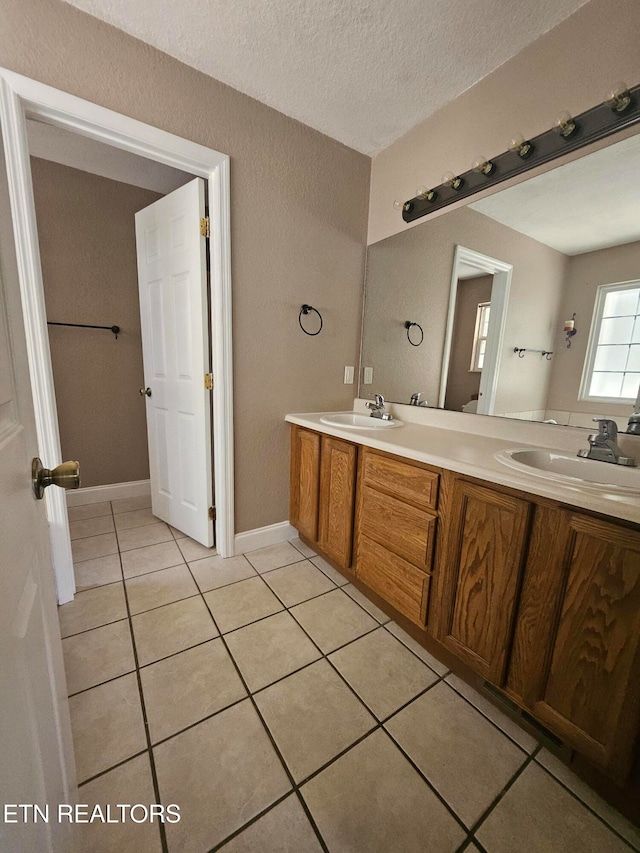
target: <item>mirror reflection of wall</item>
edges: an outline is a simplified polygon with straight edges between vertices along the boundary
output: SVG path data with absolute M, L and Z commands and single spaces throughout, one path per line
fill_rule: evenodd
M 408 403 L 412 394 L 421 393 L 430 405 L 461 411 L 483 411 L 480 371 L 473 367 L 472 356 L 480 304 L 492 301 L 485 293 L 493 277 L 458 267 L 457 294 L 452 293 L 454 258 L 459 246 L 493 258 L 513 267 L 502 338 L 497 356 L 496 383 L 492 407 L 484 410 L 496 415 L 590 427 L 593 416 L 611 416 L 624 429 L 640 387 L 640 291 L 635 302 L 631 294 L 640 276 L 640 135 L 636 135 L 466 206 L 444 214 L 369 247 L 361 366 L 373 369 L 373 384 L 361 386 L 360 396 L 381 393 L 391 401 Z M 593 318 L 598 294 L 604 286 L 621 283 L 629 291 L 622 306 L 627 313 Z M 408 317 L 423 325 L 424 346 L 411 347 L 406 340 L 404 323 Z M 563 323 L 575 315 L 576 335 L 567 338 Z M 472 294 L 484 279 L 484 291 Z M 550 359 L 541 352 L 554 351 Z

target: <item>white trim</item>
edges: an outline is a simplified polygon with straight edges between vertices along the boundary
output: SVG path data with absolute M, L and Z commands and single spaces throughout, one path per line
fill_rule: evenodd
M 72 507 L 108 501 L 151 495 L 150 480 L 143 480 L 81 488 L 74 491 L 66 492 L 67 506 Z
M 214 412 L 213 427 L 215 490 L 217 515 L 216 538 L 218 552 L 223 556 L 234 555 L 234 497 L 230 239 L 229 168 L 228 156 L 4 69 L 0 69 L 0 117 L 5 149 L 21 293 L 40 456 L 49 468 L 62 462 L 48 338 L 25 116 L 63 128 L 208 180 L 211 230 L 211 282 L 213 371 L 215 378 L 213 396 Z M 46 499 L 50 528 L 52 556 L 60 600 L 68 600 L 69 589 L 73 595 L 73 572 L 65 499 L 59 490 L 47 490 Z
M 494 410 L 500 363 L 503 345 L 510 288 L 513 267 L 511 265 L 456 244 L 451 278 L 449 304 L 445 336 L 438 403 L 438 408 L 444 408 L 452 342 L 460 265 L 472 266 L 487 274 L 493 275 L 493 284 L 491 294 L 491 310 L 484 364 L 481 377 L 477 414 L 492 414 Z
M 282 522 L 240 533 L 235 536 L 235 554 L 242 554 L 265 547 L 287 541 L 298 536 L 297 530 L 287 521 Z

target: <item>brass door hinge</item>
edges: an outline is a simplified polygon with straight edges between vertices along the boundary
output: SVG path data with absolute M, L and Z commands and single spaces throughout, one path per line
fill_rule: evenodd
M 208 516 L 209 520 L 215 521 L 216 519 L 216 511 L 215 507 L 211 506 L 208 510 Z
M 213 390 L 213 374 L 211 373 L 207 373 L 204 377 L 204 381 L 205 389 L 210 391 Z
M 210 237 L 210 221 L 209 217 L 204 217 L 200 219 L 200 232 L 201 236 L 208 238 Z

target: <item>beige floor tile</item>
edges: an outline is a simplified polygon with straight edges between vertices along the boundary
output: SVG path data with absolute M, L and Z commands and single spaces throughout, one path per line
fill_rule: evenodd
M 321 660 L 255 694 L 255 700 L 293 776 L 298 783 L 325 764 L 376 725 L 376 721 L 353 694 L 326 660 Z
M 290 784 L 270 741 L 251 703 L 247 700 L 166 741 L 154 749 L 161 799 L 165 803 L 178 803 L 181 807 L 181 822 L 166 827 L 169 850 L 184 853 L 201 853 L 215 846 L 286 793 Z
M 122 565 L 125 578 L 135 577 L 144 574 L 162 569 L 180 565 L 184 565 L 184 560 L 175 542 L 172 540 L 127 551 L 121 554 Z
M 129 529 L 118 529 L 117 534 L 120 552 L 123 552 L 165 542 L 175 543 L 172 535 L 167 524 L 163 522 Z
M 119 554 L 113 554 L 73 564 L 77 592 L 122 580 L 122 573 Z
M 113 678 L 135 670 L 135 663 L 128 620 L 122 620 L 62 640 L 68 694 L 72 694 L 91 687 Z
M 105 814 L 107 805 L 111 805 L 112 817 L 120 817 L 119 804 L 150 804 L 156 801 L 148 754 L 144 754 L 127 762 L 79 788 L 77 802 L 88 805 L 90 811 L 96 805 L 100 805 Z M 95 821 L 89 824 L 77 824 L 75 834 L 77 850 L 95 853 L 125 853 L 130 850 L 139 853 L 160 853 L 162 846 L 157 822 L 136 823 L 129 819 L 122 823 L 106 824 Z M 138 810 L 136 817 L 142 816 Z
M 439 675 L 444 675 L 449 671 L 448 667 L 439 661 L 394 622 L 389 622 L 384 626 L 388 630 L 424 662 Z
M 385 614 L 382 610 L 375 605 L 359 590 L 350 583 L 342 588 L 348 595 L 362 607 L 381 624 L 384 624 L 390 621 L 390 617 Z
M 118 553 L 118 545 L 115 533 L 108 533 L 100 535 L 93 536 L 72 541 L 72 547 L 73 563 L 78 562 Z
M 322 849 L 313 829 L 296 795 L 291 795 L 221 848 L 224 853 L 321 853 Z
M 335 569 L 325 560 L 319 556 L 311 558 L 311 562 L 325 574 L 331 580 L 338 586 L 343 586 L 348 584 L 349 582 L 347 578 Z
M 71 697 L 69 703 L 78 783 L 84 781 L 145 749 L 146 740 L 136 674 L 129 674 Z
M 176 540 L 178 539 L 187 538 L 185 533 L 169 525 L 171 530 L 172 534 Z
M 213 556 L 216 554 L 215 548 L 209 548 L 187 537 L 184 537 L 176 540 L 185 560 L 189 562 Z
M 377 730 L 302 787 L 301 792 L 331 853 L 355 853 L 360 850 L 369 853 L 426 853 L 453 853 L 465 837 L 464 831 L 382 730 Z
M 155 661 L 216 637 L 218 633 L 210 614 L 200 596 L 195 596 L 131 617 L 133 626 L 139 665 L 144 666 Z
M 260 577 L 254 577 L 246 580 L 205 593 L 204 596 L 222 633 L 228 632 L 275 613 L 283 609 L 282 605 Z
M 112 508 L 114 515 L 125 512 L 151 507 L 151 494 L 142 496 L 115 500 L 111 501 Z
M 113 532 L 114 530 L 114 524 L 112 516 L 108 515 L 72 521 L 69 522 L 70 538 L 72 541 L 82 539 Z
M 151 740 L 155 743 L 243 698 L 247 694 L 221 639 L 215 639 L 145 667 L 140 671 Z
M 364 702 L 379 719 L 384 719 L 437 680 L 438 676 L 389 633 L 381 628 L 364 636 L 332 654 L 330 659 Z
M 304 542 L 299 538 L 295 538 L 289 541 L 304 557 L 309 558 L 316 556 L 316 552 Z
M 74 600 L 59 607 L 58 612 L 61 629 L 61 636 L 65 637 L 122 619 L 126 618 L 127 614 L 123 584 L 119 582 L 103 586 L 77 593 Z
M 126 580 L 126 585 L 131 613 L 133 615 L 198 594 L 197 587 L 190 574 L 186 565 L 181 565 L 146 574 Z
M 591 788 L 571 771 L 568 766 L 553 755 L 546 749 L 542 749 L 536 757 L 536 761 L 546 768 L 552 775 L 563 783 L 606 822 L 629 842 L 636 850 L 640 850 L 640 829 L 632 824 L 612 806 L 604 800 Z
M 346 595 L 340 590 L 336 590 L 292 608 L 291 613 L 318 645 L 324 653 L 330 652 L 377 627 L 378 623 Z
M 162 520 L 152 514 L 151 507 L 119 513 L 114 517 L 115 521 L 115 525 L 118 531 L 126 529 L 130 529 L 159 523 Z
M 570 853 L 629 853 L 629 847 L 533 761 L 523 772 L 475 834 L 481 844 L 492 853 L 521 853 L 525 850 L 537 853 Z
M 217 555 L 203 559 L 188 564 L 201 591 L 205 592 L 256 576 L 256 572 L 243 555 L 229 558 L 223 558 Z
M 317 568 L 307 561 L 305 561 L 280 568 L 264 574 L 264 580 L 282 601 L 286 607 L 289 607 L 335 589 L 335 584 Z
M 521 728 L 518 723 L 511 719 L 480 693 L 457 676 L 452 673 L 446 677 L 445 681 L 469 701 L 525 750 L 530 754 L 537 747 L 538 741 Z
M 527 758 L 525 753 L 512 743 L 476 710 L 444 683 L 439 683 L 388 721 L 385 726 L 466 825 L 471 827 Z
M 73 507 L 68 507 L 68 517 L 70 522 L 102 516 L 112 516 L 111 503 L 107 501 L 91 504 L 86 504 Z
M 246 553 L 247 558 L 256 570 L 260 573 L 266 572 L 271 570 L 303 560 L 304 556 L 288 542 L 284 542 Z
M 260 689 L 287 675 L 320 657 L 320 653 L 288 613 L 282 612 L 227 635 L 226 640 L 232 655 L 239 667 L 251 691 Z

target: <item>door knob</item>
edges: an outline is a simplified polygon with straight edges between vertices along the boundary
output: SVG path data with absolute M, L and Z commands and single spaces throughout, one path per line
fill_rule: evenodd
M 65 489 L 78 489 L 80 486 L 80 470 L 78 461 L 71 461 L 60 464 L 52 470 L 44 468 L 40 459 L 36 457 L 32 462 L 32 481 L 33 489 L 37 499 L 40 500 L 44 497 L 44 489 L 53 484 Z
M 140 388 L 139 391 L 140 396 L 145 396 L 150 397 L 152 396 L 152 392 L 150 388 L 148 386 L 145 390 L 145 388 Z

